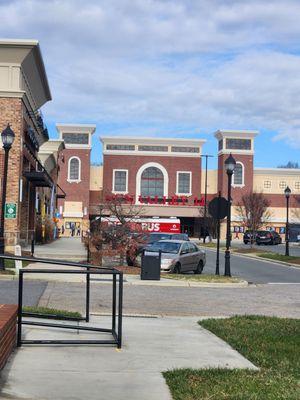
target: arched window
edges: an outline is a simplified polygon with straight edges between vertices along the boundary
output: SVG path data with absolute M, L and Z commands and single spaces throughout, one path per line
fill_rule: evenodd
M 80 180 L 81 170 L 81 163 L 79 158 L 77 157 L 73 157 L 69 159 L 68 172 L 68 180 L 71 181 L 78 181 Z
M 242 186 L 244 183 L 244 168 L 242 163 L 238 162 L 237 162 L 234 170 L 233 179 L 233 185 L 240 186 Z
M 141 196 L 146 197 L 146 196 L 150 196 L 152 197 L 157 196 L 161 198 L 164 196 L 164 176 L 162 172 L 159 168 L 155 167 L 147 167 L 143 172 L 141 176 Z

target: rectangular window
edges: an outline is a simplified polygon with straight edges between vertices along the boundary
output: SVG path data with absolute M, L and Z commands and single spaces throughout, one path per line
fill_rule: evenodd
M 133 151 L 135 150 L 135 146 L 133 145 L 122 145 L 114 144 L 116 145 L 111 144 L 107 144 L 106 146 L 106 150 L 112 150 L 129 151 Z
M 264 181 L 264 188 L 269 189 L 267 188 L 271 188 L 271 181 Z
M 70 144 L 83 144 L 88 145 L 89 143 L 89 136 L 88 134 L 74 133 L 63 133 L 63 139 L 65 143 Z
M 287 185 L 285 181 L 280 181 L 279 184 L 279 188 L 281 189 L 285 189 Z
M 219 151 L 223 149 L 223 139 L 221 139 L 220 141 L 219 139 L 218 145 L 218 149 Z
M 116 192 L 126 193 L 127 191 L 127 175 L 128 171 L 126 170 L 114 170 L 113 177 L 113 191 Z
M 295 182 L 295 188 L 296 190 L 300 190 L 300 182 Z
M 226 141 L 226 149 L 230 149 L 247 150 L 251 150 L 251 139 L 231 139 L 227 138 Z
M 190 195 L 191 193 L 191 172 L 177 172 L 177 194 Z
M 193 153 L 198 153 L 200 152 L 200 148 L 198 147 L 190 147 L 176 146 L 172 146 L 171 149 L 172 152 L 176 152 Z
M 144 145 L 139 145 L 138 148 L 139 151 L 158 151 L 167 152 L 168 150 L 168 146 L 160 146 Z

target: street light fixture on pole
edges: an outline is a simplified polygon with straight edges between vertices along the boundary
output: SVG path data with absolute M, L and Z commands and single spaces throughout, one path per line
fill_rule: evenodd
M 225 167 L 228 178 L 228 203 L 227 224 L 226 242 L 225 259 L 225 270 L 224 275 L 229 277 L 231 276 L 230 265 L 230 256 L 231 234 L 231 200 L 232 202 L 231 195 L 231 189 L 232 175 L 233 175 L 236 164 L 236 162 L 231 153 L 230 153 L 229 157 L 225 160 Z
M 291 189 L 287 186 L 284 192 L 286 199 L 286 220 L 285 239 L 285 256 L 289 256 L 289 200 L 291 192 Z
M 3 176 L 2 193 L 1 215 L 0 226 L 0 254 L 4 254 L 5 245 L 4 232 L 5 209 L 6 197 L 7 182 L 8 162 L 9 151 L 11 148 L 15 138 L 15 134 L 10 127 L 9 123 L 6 128 L 2 131 L 1 136 L 3 147 L 5 153 L 4 166 Z M 0 270 L 5 270 L 5 264 L 3 259 L 0 259 Z

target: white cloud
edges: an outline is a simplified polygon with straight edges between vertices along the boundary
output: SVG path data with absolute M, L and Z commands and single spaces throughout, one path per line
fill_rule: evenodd
M 277 132 L 277 138 L 300 148 L 300 43 L 300 4 L 298 0 L 248 1 L 196 0 L 112 0 L 108 1 L 56 0 L 17 0 L 0 2 L 1 23 L 0 32 L 1 37 L 32 37 L 40 40 L 54 101 L 44 107 L 46 117 L 52 121 L 114 123 L 146 132 L 152 131 L 151 124 L 162 133 L 169 134 L 173 129 L 179 134 L 186 131 L 190 133 L 214 130 L 218 128 L 251 128 L 266 129 Z

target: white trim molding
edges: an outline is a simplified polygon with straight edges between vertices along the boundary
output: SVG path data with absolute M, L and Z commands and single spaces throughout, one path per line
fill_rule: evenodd
M 181 195 L 188 196 L 192 195 L 192 172 L 190 171 L 176 171 L 176 195 L 181 196 Z M 183 193 L 179 192 L 179 176 L 180 172 L 182 174 L 188 174 L 190 175 L 189 188 L 189 192 L 187 193 Z
M 69 158 L 68 163 L 68 176 L 67 181 L 70 183 L 77 183 L 81 182 L 81 159 L 77 156 L 73 156 Z M 70 164 L 72 159 L 77 159 L 79 163 L 78 168 L 78 178 L 76 179 L 71 179 L 70 176 Z
M 128 173 L 129 173 L 127 169 L 113 169 L 112 184 L 112 193 L 115 194 L 127 194 L 128 192 Z M 116 191 L 115 188 L 115 172 L 118 172 L 116 171 L 126 172 L 126 187 L 125 191 Z
M 235 188 L 241 188 L 245 186 L 244 176 L 245 174 L 245 168 L 244 164 L 240 161 L 237 161 L 236 164 L 240 164 L 242 168 L 242 184 L 235 184 L 234 181 L 234 172 L 233 175 L 232 184 L 231 186 Z
M 168 198 L 168 194 L 169 180 L 168 173 L 165 167 L 158 163 L 154 162 L 150 162 L 141 166 L 138 171 L 136 175 L 136 204 L 139 204 L 138 199 L 141 194 L 141 178 L 142 174 L 147 168 L 152 167 L 158 168 L 162 173 L 164 178 L 164 196 Z

